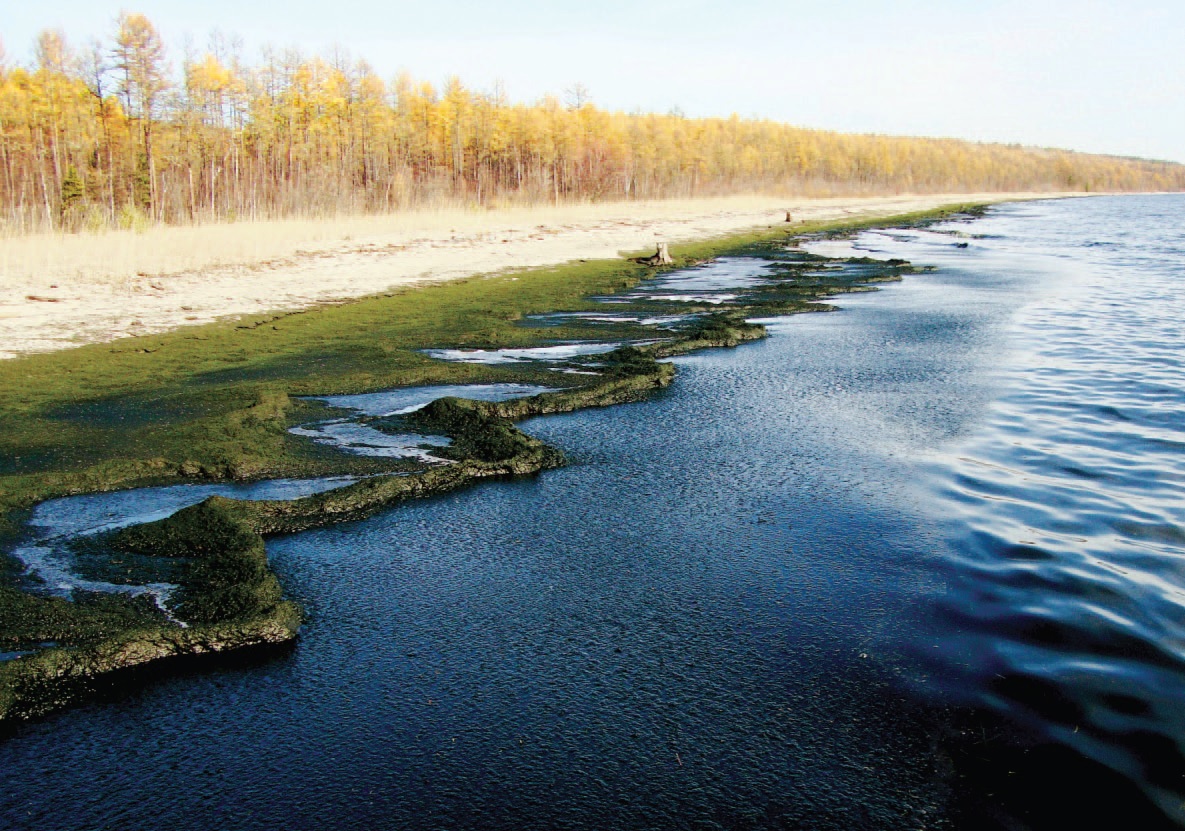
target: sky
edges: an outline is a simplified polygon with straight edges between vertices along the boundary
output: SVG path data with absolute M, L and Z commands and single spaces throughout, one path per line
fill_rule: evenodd
M 690 116 L 758 117 L 814 128 L 867 133 L 937 136 L 1025 144 L 1185 162 L 1185 0 L 786 0 L 633 0 L 546 3 L 523 0 L 447 0 L 413 3 L 402 0 L 293 0 L 265 5 L 235 0 L 149 0 L 109 6 L 102 0 L 0 0 L 0 35 L 10 63 L 30 63 L 37 32 L 60 27 L 75 46 L 98 36 L 109 43 L 120 8 L 146 14 L 162 33 L 176 69 L 187 41 L 202 52 L 213 29 L 240 37 L 245 61 L 254 63 L 264 45 L 327 54 L 335 46 L 366 60 L 386 79 L 404 70 L 436 84 L 455 74 L 470 88 L 489 90 L 500 82 L 512 101 L 530 101 L 583 84 L 596 105 L 611 110 L 668 112 L 676 109 Z

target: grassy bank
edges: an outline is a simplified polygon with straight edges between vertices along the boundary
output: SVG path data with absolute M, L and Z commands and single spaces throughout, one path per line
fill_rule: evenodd
M 138 599 L 108 597 L 73 603 L 22 592 L 14 562 L 0 581 L 0 650 L 55 644 L 33 655 L 0 664 L 0 719 L 45 713 L 86 689 L 89 677 L 169 656 L 218 651 L 295 637 L 300 612 L 284 600 L 266 559 L 263 537 L 368 515 L 409 498 L 432 496 L 484 478 L 533 473 L 562 463 L 562 455 L 512 427 L 517 418 L 637 400 L 671 381 L 674 369 L 656 359 L 706 347 L 731 346 L 763 335 L 761 328 L 743 323 L 746 314 L 781 314 L 818 308 L 817 299 L 883 279 L 898 279 L 909 264 L 882 265 L 875 274 L 829 275 L 807 257 L 781 263 L 783 282 L 732 310 L 681 306 L 680 311 L 713 312 L 661 342 L 600 356 L 599 376 L 562 375 L 573 388 L 498 404 L 445 400 L 397 425 L 452 436 L 452 465 L 419 471 L 415 476 L 373 475 L 409 472 L 411 463 L 347 455 L 288 433 L 288 427 L 324 416 L 325 406 L 296 396 L 354 393 L 421 384 L 512 382 L 555 386 L 557 375 L 537 366 L 465 364 L 434 360 L 419 350 L 432 347 L 530 347 L 558 340 L 630 340 L 654 335 L 654 329 L 632 324 L 592 327 L 577 320 L 543 328 L 520 325 L 528 314 L 603 309 L 591 297 L 634 287 L 655 270 L 628 260 L 594 261 L 472 279 L 290 314 L 263 316 L 0 363 L 0 381 L 11 394 L 0 405 L 0 534 L 13 541 L 30 506 L 54 496 L 170 482 L 254 479 L 351 473 L 372 475 L 353 486 L 289 502 L 260 502 L 214 499 L 162 521 L 112 535 L 106 544 L 125 556 L 174 558 L 182 563 L 174 613 L 190 627 L 184 629 Z M 971 206 L 956 206 L 923 214 L 759 231 L 672 249 L 679 267 L 734 250 L 780 257 L 789 234 L 844 233 L 872 226 L 928 221 Z
M 526 315 L 557 310 L 596 309 L 588 297 L 634 286 L 653 270 L 625 259 L 574 263 L 408 290 L 317 309 L 185 328 L 165 335 L 136 338 L 0 362 L 0 384 L 9 393 L 0 403 L 0 510 L 5 514 L 50 496 L 121 487 L 173 478 L 246 479 L 278 474 L 308 475 L 343 465 L 339 454 L 319 453 L 285 433 L 288 425 L 307 419 L 310 405 L 290 398 L 297 395 L 349 393 L 420 384 L 519 380 L 524 373 L 514 368 L 439 362 L 417 350 L 437 346 L 500 347 L 537 345 L 543 341 L 588 333 L 560 327 L 545 332 L 516 325 Z M 672 248 L 678 267 L 754 243 L 785 238 L 788 231 L 777 228 Z M 804 224 L 793 228 L 794 234 L 849 230 L 928 219 L 955 211 L 948 210 L 844 223 Z

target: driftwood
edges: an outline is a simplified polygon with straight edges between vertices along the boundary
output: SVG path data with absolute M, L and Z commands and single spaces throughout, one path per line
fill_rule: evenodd
M 668 243 L 657 243 L 656 253 L 649 257 L 634 258 L 633 261 L 638 263 L 652 266 L 667 265 L 672 265 L 674 262 L 669 252 Z

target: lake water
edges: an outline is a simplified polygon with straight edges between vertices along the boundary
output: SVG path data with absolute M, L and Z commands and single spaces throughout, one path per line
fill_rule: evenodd
M 1153 196 L 1043 202 L 995 207 L 986 218 L 926 230 L 861 234 L 856 252 L 939 266 L 873 293 L 840 297 L 842 312 L 775 319 L 767 341 L 680 358 L 677 381 L 648 402 L 525 421 L 523 428 L 564 450 L 572 465 L 534 478 L 485 484 L 358 522 L 268 541 L 269 554 L 288 591 L 311 612 L 297 649 L 273 659 L 157 680 L 114 702 L 89 704 L 22 727 L 0 744 L 0 827 L 25 829 L 488 828 L 524 829 L 1101 827 L 1102 810 L 1123 810 L 1129 828 L 1184 822 L 1185 772 L 1185 334 L 1185 197 Z M 852 244 L 829 241 L 813 250 L 831 254 Z

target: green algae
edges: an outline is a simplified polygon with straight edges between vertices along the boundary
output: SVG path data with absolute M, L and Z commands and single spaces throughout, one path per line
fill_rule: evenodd
M 596 366 L 596 376 L 575 376 L 571 388 L 503 402 L 441 399 L 412 415 L 370 422 L 373 427 L 447 435 L 452 446 L 432 451 L 452 464 L 426 468 L 406 462 L 349 456 L 293 435 L 288 429 L 325 413 L 324 405 L 294 396 L 356 393 L 401 386 L 450 383 L 554 383 L 555 374 L 534 366 L 476 365 L 435 361 L 419 351 L 428 347 L 502 348 L 538 346 L 554 338 L 604 338 L 607 328 L 579 325 L 538 329 L 518 325 L 530 313 L 604 310 L 591 297 L 633 288 L 657 270 L 627 261 L 588 262 L 472 279 L 300 312 L 261 316 L 2 363 L 0 377 L 16 393 L 0 405 L 0 538 L 14 536 L 28 507 L 53 496 L 180 481 L 243 480 L 350 473 L 368 476 L 355 484 L 296 500 L 251 502 L 214 497 L 159 521 L 121 530 L 100 542 L 126 556 L 177 560 L 180 586 L 170 607 L 175 619 L 126 598 L 79 604 L 17 591 L 14 568 L 0 559 L 0 644 L 23 647 L 54 640 L 60 646 L 0 664 L 0 721 L 48 712 L 84 694 L 97 676 L 162 658 L 216 652 L 289 640 L 299 632 L 301 610 L 282 598 L 280 585 L 267 563 L 265 536 L 367 517 L 410 499 L 431 497 L 487 479 L 534 474 L 563 464 L 562 454 L 512 425 L 521 418 L 638 401 L 671 382 L 676 369 L 661 359 L 706 348 L 731 347 L 766 336 L 764 328 L 745 318 L 831 309 L 819 299 L 846 292 L 870 290 L 871 282 L 896 280 L 915 269 L 903 261 L 831 260 L 786 249 L 790 236 L 852 234 L 867 227 L 933 222 L 967 206 L 928 213 L 844 223 L 778 227 L 720 240 L 672 247 L 678 269 L 724 253 L 767 257 L 775 262 L 775 280 L 725 307 L 645 301 L 617 307 L 698 315 L 656 343 L 619 349 L 571 368 Z M 614 336 L 653 336 L 654 328 L 630 324 L 612 328 Z
M 131 628 L 99 641 L 69 649 L 50 649 L 0 664 L 0 727 L 6 722 L 39 717 L 91 695 L 104 677 L 166 659 L 199 656 L 288 642 L 297 636 L 302 618 L 300 608 L 290 602 L 280 602 L 267 615 L 245 620 L 231 620 L 200 626 Z
M 99 593 L 77 593 L 73 601 L 60 598 L 41 597 L 20 591 L 10 586 L 0 586 L 0 651 L 16 650 L 48 642 L 60 645 L 84 645 L 97 642 L 130 629 L 157 626 L 167 623 L 165 615 L 149 598 Z

